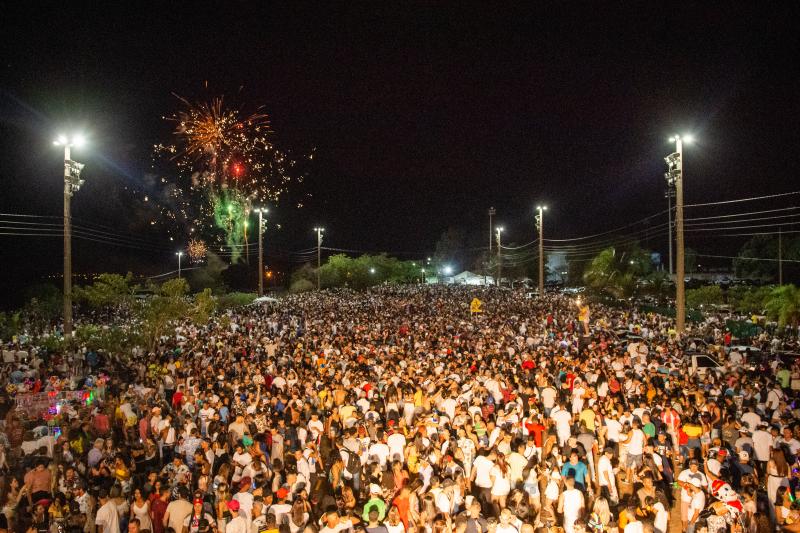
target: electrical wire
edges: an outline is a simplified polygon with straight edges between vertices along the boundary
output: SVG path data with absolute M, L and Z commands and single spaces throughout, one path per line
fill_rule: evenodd
M 684 204 L 683 208 L 727 204 L 770 199 L 800 194 L 800 191 L 794 191 L 792 192 L 782 193 L 762 196 L 722 201 L 690 204 Z
M 777 262 L 792 263 L 800 263 L 800 260 L 783 259 L 779 260 L 776 258 L 762 258 L 754 257 L 732 256 L 722 255 L 700 254 L 695 254 L 699 257 L 715 258 L 736 259 L 742 260 L 763 261 Z

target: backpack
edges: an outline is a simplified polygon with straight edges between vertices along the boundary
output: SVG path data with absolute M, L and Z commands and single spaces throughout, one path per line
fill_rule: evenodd
M 346 454 L 348 455 L 346 465 L 346 469 L 350 474 L 354 474 L 358 472 L 361 468 L 361 463 L 360 459 L 356 453 L 348 449 Z

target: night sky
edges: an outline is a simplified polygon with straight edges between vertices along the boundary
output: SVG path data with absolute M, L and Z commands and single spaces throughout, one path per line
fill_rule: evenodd
M 86 184 L 73 201 L 74 217 L 157 241 L 161 237 L 141 232 L 126 200 L 125 187 L 142 190 L 153 144 L 170 136 L 170 126 L 160 118 L 179 109 L 173 93 L 201 97 L 206 79 L 214 92 L 235 95 L 242 86 L 239 101 L 267 108 L 278 144 L 298 153 L 316 152 L 307 181 L 292 193 L 291 203 L 304 198 L 304 207 L 278 205 L 274 220 L 283 226 L 267 236 L 278 250 L 296 250 L 314 246 L 313 225 L 322 224 L 327 228 L 326 245 L 351 249 L 429 253 L 444 230 L 453 225 L 486 241 L 486 208 L 495 206 L 511 242 L 529 242 L 534 235 L 533 208 L 539 201 L 549 204 L 547 228 L 551 238 L 573 237 L 616 227 L 665 209 L 663 157 L 673 149 L 667 139 L 674 132 L 692 132 L 699 142 L 686 148 L 686 201 L 699 202 L 798 190 L 800 95 L 798 11 L 778 2 L 761 11 L 757 3 L 690 9 L 678 3 L 647 3 L 647 10 L 610 8 L 618 3 L 572 4 L 535 10 L 439 9 L 423 3 L 390 8 L 368 3 L 267 7 L 265 2 L 219 2 L 189 9 L 175 9 L 170 2 L 113 7 L 74 3 L 7 7 L 4 13 L 0 86 L 1 212 L 59 216 L 62 208 L 61 152 L 50 144 L 56 133 L 78 127 L 87 132 L 91 146 L 74 157 L 86 164 Z M 61 240 L 2 236 L 3 288 L 18 288 L 36 277 L 61 271 Z M 76 272 L 126 268 L 153 273 L 171 269 L 174 257 L 76 242 Z

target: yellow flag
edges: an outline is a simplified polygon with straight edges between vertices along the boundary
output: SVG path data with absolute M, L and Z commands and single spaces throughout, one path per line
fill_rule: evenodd
M 478 298 L 475 298 L 471 301 L 470 308 L 471 313 L 481 313 L 482 311 L 481 307 L 482 303 Z

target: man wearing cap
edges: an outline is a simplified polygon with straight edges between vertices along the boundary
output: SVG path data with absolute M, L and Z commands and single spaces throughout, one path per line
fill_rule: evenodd
M 193 501 L 192 510 L 190 514 L 183 520 L 182 533 L 200 533 L 201 529 L 201 522 L 206 521 L 211 528 L 215 528 L 216 524 L 214 517 L 210 514 L 204 511 L 202 498 L 195 498 Z
M 693 486 L 698 488 L 708 486 L 708 481 L 704 473 L 699 470 L 699 464 L 697 460 L 692 459 L 689 464 L 689 468 L 682 471 L 676 479 L 682 488 L 681 493 L 681 519 L 684 532 L 689 522 L 690 515 L 689 512 L 695 493 L 691 488 Z
M 369 513 L 372 509 L 376 509 L 378 512 L 378 521 L 383 521 L 386 514 L 386 505 L 382 498 L 382 491 L 380 486 L 374 483 L 369 485 L 370 498 L 364 506 L 361 518 L 365 521 L 369 521 Z
M 224 533 L 250 533 L 250 524 L 248 519 L 240 509 L 240 505 L 238 501 L 234 499 L 232 499 L 226 504 L 233 517 L 226 525 Z
M 701 488 L 701 482 L 696 478 L 692 478 L 689 483 L 686 483 L 686 488 L 691 495 L 691 497 L 687 512 L 688 517 L 687 522 L 684 526 L 684 532 L 693 533 L 698 519 L 706 504 L 706 499 L 704 491 Z
M 285 522 L 291 512 L 292 506 L 286 501 L 290 492 L 286 487 L 281 487 L 276 491 L 275 495 L 277 502 L 269 506 L 267 513 L 275 516 L 277 525 L 279 526 Z
M 750 463 L 749 465 L 750 455 L 748 451 L 743 450 L 738 453 L 738 460 L 733 471 L 733 484 L 734 489 L 739 490 L 741 487 L 741 479 L 747 475 L 752 475 L 756 478 L 756 482 L 758 481 L 756 471 Z

